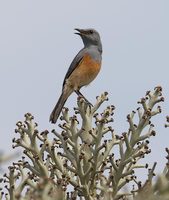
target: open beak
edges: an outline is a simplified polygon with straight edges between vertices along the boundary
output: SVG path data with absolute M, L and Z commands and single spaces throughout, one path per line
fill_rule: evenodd
M 74 33 L 81 36 L 85 34 L 85 30 L 76 28 L 74 29 L 79 32 L 76 32 Z

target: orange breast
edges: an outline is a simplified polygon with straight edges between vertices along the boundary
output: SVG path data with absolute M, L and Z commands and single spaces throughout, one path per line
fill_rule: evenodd
M 85 85 L 87 85 L 92 81 L 93 81 L 99 72 L 101 67 L 101 62 L 98 62 L 94 60 L 89 56 L 91 55 L 86 54 L 83 58 L 82 60 L 77 67 L 72 73 L 68 79 L 68 81 L 74 89 L 77 89 Z

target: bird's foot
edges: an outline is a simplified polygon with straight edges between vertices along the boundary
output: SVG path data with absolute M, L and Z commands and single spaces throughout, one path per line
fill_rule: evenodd
M 78 94 L 79 98 L 83 98 L 87 104 L 91 107 L 93 107 L 93 104 L 88 101 L 81 93 L 79 96 Z
M 90 107 L 94 107 L 93 106 L 83 95 L 78 89 L 77 91 L 75 91 L 78 96 L 78 97 L 83 98 Z
M 93 104 L 88 101 L 87 99 L 83 97 L 86 102 L 89 106 L 93 107 Z

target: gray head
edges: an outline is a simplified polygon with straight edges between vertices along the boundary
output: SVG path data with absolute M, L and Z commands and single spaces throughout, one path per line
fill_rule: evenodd
M 92 29 L 80 29 L 76 28 L 75 30 L 79 32 L 75 33 L 76 34 L 80 35 L 83 41 L 85 47 L 92 46 L 90 45 L 94 46 L 97 46 L 100 52 L 101 51 L 102 53 L 102 46 L 100 36 L 98 32 L 94 29 L 90 28 Z

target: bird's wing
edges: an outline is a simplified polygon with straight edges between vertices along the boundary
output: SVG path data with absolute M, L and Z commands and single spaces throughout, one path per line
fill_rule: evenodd
M 85 54 L 85 49 L 82 49 L 75 57 L 72 62 L 65 76 L 63 83 L 63 89 L 67 78 L 69 78 L 69 77 L 72 73 L 78 66 L 81 61 L 82 61 Z

